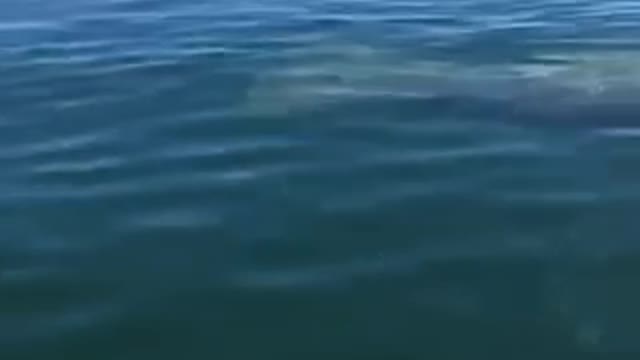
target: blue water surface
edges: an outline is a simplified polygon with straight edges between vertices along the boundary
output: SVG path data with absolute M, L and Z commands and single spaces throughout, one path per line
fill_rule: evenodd
M 640 167 L 640 4 L 633 1 L 559 0 L 314 0 L 104 0 L 4 0 L 0 17 L 0 359 L 125 359 L 633 359 L 640 355 L 640 242 Z

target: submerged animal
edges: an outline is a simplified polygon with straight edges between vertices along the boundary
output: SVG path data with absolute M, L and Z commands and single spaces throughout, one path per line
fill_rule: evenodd
M 425 101 L 444 100 L 457 107 L 490 106 L 516 114 L 522 118 L 548 118 L 569 123 L 574 119 L 585 122 L 614 120 L 620 122 L 635 121 L 640 110 L 637 100 L 640 89 L 640 51 L 609 51 L 558 53 L 545 52 L 532 55 L 526 62 L 467 63 L 434 59 L 419 59 L 399 51 L 349 44 L 322 44 L 317 46 L 282 54 L 286 64 L 259 72 L 240 110 L 255 115 L 274 115 L 323 109 L 332 106 L 360 102 L 397 99 Z

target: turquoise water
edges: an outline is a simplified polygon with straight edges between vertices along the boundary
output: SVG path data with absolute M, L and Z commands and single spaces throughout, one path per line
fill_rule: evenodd
M 4 1 L 0 24 L 0 359 L 29 359 L 633 359 L 640 351 L 639 226 L 640 190 L 640 5 L 630 1 L 581 1 L 258 0 L 218 1 L 112 0 Z

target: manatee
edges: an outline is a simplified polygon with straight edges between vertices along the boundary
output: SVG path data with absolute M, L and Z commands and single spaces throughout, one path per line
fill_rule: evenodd
M 340 44 L 333 46 L 317 46 L 282 55 L 289 60 L 284 65 L 263 71 L 258 74 L 240 110 L 252 115 L 279 115 L 317 110 L 336 105 L 385 99 L 403 99 L 424 101 L 445 100 L 458 107 L 474 104 L 489 107 L 521 119 L 583 124 L 613 122 L 617 124 L 636 123 L 640 108 L 637 98 L 640 93 L 640 51 L 542 52 L 532 55 L 527 62 L 473 63 L 451 60 L 421 58 L 395 50 L 359 45 Z

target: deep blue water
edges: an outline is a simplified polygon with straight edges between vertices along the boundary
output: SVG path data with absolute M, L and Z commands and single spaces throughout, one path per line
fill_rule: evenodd
M 139 359 L 634 359 L 640 356 L 640 223 L 640 3 L 632 1 L 292 0 L 62 0 L 3 0 L 0 16 L 0 359 Z

